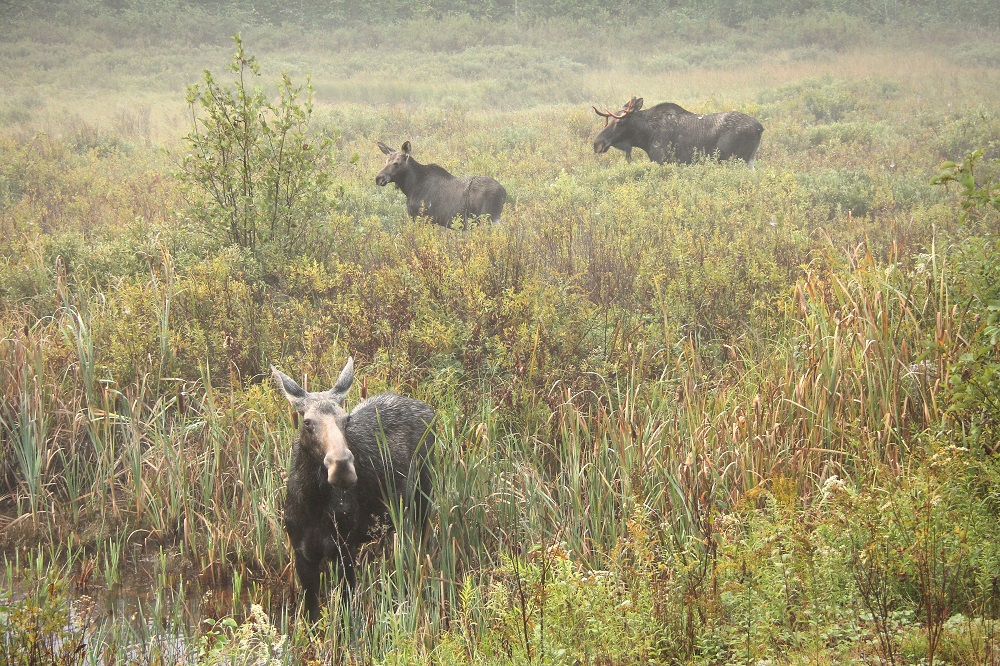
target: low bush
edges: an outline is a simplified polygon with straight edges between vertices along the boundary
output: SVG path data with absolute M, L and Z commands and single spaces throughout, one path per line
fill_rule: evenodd
M 326 95 L 345 94 L 310 114 L 306 93 L 289 82 L 256 90 L 248 53 L 238 50 L 233 71 L 248 78 L 229 87 L 207 74 L 191 100 L 208 102 L 185 141 L 186 123 L 153 106 L 146 129 L 142 101 L 108 107 L 106 119 L 69 117 L 43 136 L 18 127 L 0 138 L 0 314 L 0 539 L 12 560 L 50 550 L 68 570 L 36 569 L 55 602 L 2 595 L 8 621 L 33 603 L 39 626 L 73 623 L 54 611 L 68 595 L 155 589 L 131 616 L 115 607 L 85 638 L 88 659 L 120 659 L 143 649 L 156 661 L 257 659 L 356 663 L 649 662 L 984 660 L 996 651 L 996 433 L 995 200 L 987 89 L 978 100 L 951 92 L 981 88 L 980 76 L 934 60 L 944 75 L 916 80 L 908 73 L 931 61 L 925 53 L 841 53 L 836 27 L 866 32 L 840 15 L 809 14 L 801 29 L 820 32 L 833 74 L 817 77 L 816 64 L 780 58 L 764 83 L 757 68 L 720 69 L 728 44 L 741 47 L 740 63 L 774 51 L 712 19 L 679 21 L 659 55 L 621 37 L 649 37 L 660 24 L 602 26 L 597 19 L 531 16 L 527 6 L 521 29 L 490 32 L 461 12 L 440 23 L 419 15 L 360 34 L 332 33 L 346 60 L 311 33 L 280 64 L 316 63 Z M 311 386 L 331 385 L 349 353 L 358 366 L 359 396 L 389 389 L 428 400 L 438 413 L 431 530 L 422 544 L 404 529 L 366 549 L 350 609 L 333 600 L 314 632 L 298 630 L 281 509 L 292 421 L 266 377 L 272 363 Z M 618 104 L 633 85 L 706 113 L 735 105 L 763 119 L 766 129 L 756 170 L 737 164 L 660 165 L 591 151 L 600 122 L 585 103 Z M 407 218 L 401 193 L 372 182 L 382 162 L 374 141 L 413 141 L 419 160 L 500 179 L 510 194 L 502 223 L 450 231 Z M 940 169 L 940 188 L 930 184 L 941 150 L 979 137 L 986 152 Z M 288 172 L 272 160 L 282 118 L 300 150 Z M 209 124 L 240 106 L 256 142 Z M 162 131 L 199 158 L 169 166 L 156 141 Z M 420 47 L 374 42 L 436 25 L 442 32 Z M 191 590 L 214 624 L 183 626 Z M 276 13 L 273 40 L 298 34 L 286 14 Z M 554 55 L 549 32 L 565 30 L 565 50 Z M 685 53 L 666 91 L 659 74 Z M 75 32 L 55 29 L 48 39 L 62 48 Z M 3 629 L 9 640 L 33 630 L 28 623 Z M 248 161 L 231 172 L 218 166 L 235 154 Z M 222 57 L 207 47 L 181 64 Z M 447 35 L 472 30 L 454 49 Z M 19 40 L 40 28 L 18 23 Z M 215 185 L 238 195 L 215 199 Z

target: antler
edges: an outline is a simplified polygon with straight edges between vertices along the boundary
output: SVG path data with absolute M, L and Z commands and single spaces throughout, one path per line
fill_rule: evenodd
M 632 108 L 636 98 L 633 96 L 622 111 L 616 114 L 607 109 L 603 112 L 597 109 L 596 106 L 592 106 L 596 114 L 605 118 L 605 125 L 606 127 L 611 118 L 619 120 L 632 112 Z
M 606 110 L 603 112 L 597 109 L 596 106 L 592 106 L 596 114 L 602 117 L 619 119 L 625 115 L 625 113 L 617 114 L 608 110 Z

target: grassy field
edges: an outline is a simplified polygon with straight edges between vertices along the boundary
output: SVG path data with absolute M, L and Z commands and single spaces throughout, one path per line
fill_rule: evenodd
M 75 2 L 49 17 L 18 12 L 0 31 L 0 304 L 0 632 L 0 653 L 8 663 L 691 664 L 1000 663 L 1000 399 L 999 203 L 990 189 L 1000 162 L 1000 52 L 995 16 L 969 24 L 877 23 L 849 13 L 817 11 L 736 26 L 675 12 L 629 24 L 579 18 L 485 22 L 460 13 L 345 26 L 262 25 L 239 14 L 140 13 Z M 422 541 L 405 528 L 368 549 L 351 609 L 331 593 L 325 619 L 310 629 L 296 614 L 296 589 L 280 515 L 293 428 L 286 401 L 269 381 L 270 363 L 313 388 L 329 388 L 350 354 L 369 393 L 390 389 L 426 400 L 438 412 L 432 528 Z M 229 88 L 235 33 L 262 68 L 246 85 L 263 87 L 262 103 L 279 104 L 281 73 L 314 92 L 293 167 L 304 189 L 256 244 L 237 242 L 203 185 L 222 173 L 198 169 L 191 155 L 211 147 L 201 107 L 186 97 L 207 76 Z M 736 164 L 662 165 L 591 151 L 601 121 L 589 106 L 617 108 L 632 94 L 706 113 L 736 108 L 759 118 L 766 128 L 755 170 Z M 374 143 L 410 140 L 417 160 L 499 179 L 510 195 L 502 224 L 452 231 L 408 220 L 402 193 L 373 183 L 385 160 Z M 238 203 L 255 216 L 270 201 L 261 195 Z

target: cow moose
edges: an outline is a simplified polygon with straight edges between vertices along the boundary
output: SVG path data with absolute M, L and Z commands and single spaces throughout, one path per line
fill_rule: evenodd
M 411 144 L 406 140 L 398 152 L 381 142 L 377 142 L 378 147 L 388 158 L 385 166 L 375 177 L 376 184 L 383 187 L 393 182 L 406 196 L 408 213 L 411 218 L 428 217 L 436 224 L 449 228 L 458 217 L 464 226 L 471 219 L 487 215 L 495 223 L 500 221 L 507 194 L 503 186 L 492 178 L 485 176 L 466 178 L 455 177 L 443 168 L 435 164 L 420 164 L 411 156 Z
M 752 169 L 764 129 L 759 121 L 738 111 L 708 114 L 694 114 L 673 103 L 662 103 L 643 111 L 643 98 L 632 97 L 620 112 L 601 111 L 594 107 L 594 111 L 605 120 L 605 126 L 594 140 L 594 153 L 603 154 L 610 148 L 639 147 L 647 153 L 651 161 L 662 164 L 667 161 L 688 164 L 703 156 L 724 160 L 735 158 L 742 160 Z
M 434 440 L 430 427 L 435 416 L 431 407 L 422 401 L 390 393 L 379 394 L 362 401 L 349 413 L 342 406 L 354 379 L 353 358 L 349 358 L 331 390 L 310 393 L 272 365 L 272 378 L 299 415 L 299 432 L 292 448 L 283 523 L 294 550 L 295 571 L 304 593 L 305 608 L 311 622 L 319 618 L 320 573 L 333 564 L 340 574 L 342 599 L 349 600 L 356 583 L 355 567 L 360 546 L 377 538 L 391 526 L 390 505 L 405 506 L 418 529 L 424 526 L 429 506 L 428 494 L 430 483 L 428 456 Z

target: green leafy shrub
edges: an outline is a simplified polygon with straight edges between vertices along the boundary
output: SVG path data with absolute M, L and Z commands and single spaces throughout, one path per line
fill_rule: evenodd
M 898 84 L 883 78 L 870 78 L 850 81 L 838 79 L 828 75 L 823 77 L 807 79 L 771 91 L 760 96 L 760 101 L 764 103 L 778 103 L 787 108 L 801 114 L 802 120 L 819 124 L 856 120 L 870 113 L 875 100 L 892 100 L 901 94 Z
M 992 177 L 988 177 L 984 182 L 977 181 L 975 174 L 976 165 L 983 157 L 983 150 L 979 149 L 968 153 L 960 164 L 949 160 L 941 164 L 938 175 L 932 180 L 933 184 L 947 185 L 954 183 L 961 187 L 959 194 L 963 211 L 961 220 L 968 221 L 970 214 L 976 213 L 977 217 L 991 214 L 990 209 L 1000 212 L 1000 190 Z
M 1000 428 L 1000 309 L 1000 277 L 997 270 L 997 244 L 994 240 L 971 239 L 960 245 L 957 259 L 963 267 L 961 274 L 967 276 L 966 281 L 955 285 L 956 297 L 969 299 L 970 322 L 965 344 L 955 360 L 954 370 L 949 376 L 949 411 L 976 444 L 990 454 L 999 450 L 996 443 Z M 944 162 L 933 182 L 945 185 L 958 184 L 962 210 L 961 219 L 967 224 L 995 229 L 1000 218 L 1000 198 L 994 181 L 990 176 L 981 182 L 975 177 L 975 169 L 983 151 L 973 151 L 960 163 Z
M 704 44 L 688 46 L 678 50 L 675 55 L 677 59 L 691 67 L 722 68 L 730 68 L 737 67 L 747 62 L 749 55 L 746 51 L 734 50 L 730 45 L 718 43 L 716 44 Z
M 583 570 L 561 546 L 534 549 L 525 556 L 505 556 L 483 597 L 474 596 L 466 602 L 465 612 L 490 628 L 474 647 L 477 652 L 498 649 L 512 659 L 547 664 L 583 661 L 615 663 L 641 663 L 680 660 L 690 657 L 694 650 L 687 624 L 695 621 L 697 601 L 684 587 L 693 565 L 689 553 L 672 553 L 662 545 L 656 527 L 645 518 L 635 518 L 630 524 L 632 529 L 611 554 L 607 570 Z
M 995 91 L 931 52 L 854 49 L 869 26 L 802 5 L 789 18 L 774 1 L 723 8 L 741 28 L 722 26 L 720 5 L 680 6 L 653 18 L 634 3 L 620 12 L 641 19 L 626 25 L 592 4 L 523 5 L 519 28 L 471 19 L 459 4 L 325 6 L 307 20 L 317 27 L 346 11 L 378 22 L 303 33 L 294 22 L 309 0 L 259 12 L 126 1 L 114 17 L 97 4 L 43 5 L 81 25 L 5 24 L 0 59 L 15 63 L 10 78 L 69 96 L 38 101 L 36 119 L 0 137 L 0 483 L 0 544 L 15 557 L 26 544 L 83 544 L 72 573 L 81 585 L 127 587 L 129 570 L 176 568 L 155 581 L 157 594 L 178 595 L 175 609 L 142 603 L 134 621 L 117 606 L 97 620 L 111 648 L 91 639 L 89 661 L 130 658 L 168 643 L 217 663 L 249 659 L 354 663 L 684 663 L 877 661 L 880 654 L 984 663 L 995 642 L 998 492 L 993 391 L 996 211 L 988 196 L 958 219 L 968 174 L 953 171 L 959 194 L 929 186 L 927 169 L 944 147 L 980 140 L 985 150 L 971 179 L 974 195 L 991 178 Z M 388 389 L 425 398 L 439 413 L 433 516 L 424 545 L 402 532 L 366 553 L 349 613 L 334 600 L 320 626 L 300 631 L 280 514 L 292 420 L 265 377 L 270 362 L 316 386 L 330 386 L 348 353 L 357 357 L 360 396 Z M 270 236 L 275 202 L 260 193 L 274 151 L 256 142 L 254 197 L 243 210 L 258 230 L 253 247 L 230 236 L 227 212 L 196 182 L 172 179 L 156 145 L 175 140 L 173 77 L 231 55 L 218 43 L 221 27 L 246 22 L 281 67 L 314 69 L 323 106 L 310 115 L 299 87 L 288 133 L 335 138 L 338 150 L 298 162 L 307 191 Z M 625 85 L 708 112 L 737 106 L 762 118 L 767 129 L 757 169 L 731 164 L 660 165 L 591 153 L 599 123 L 588 104 L 620 104 Z M 405 140 L 455 173 L 496 175 L 511 195 L 502 223 L 453 232 L 409 221 L 400 194 L 371 182 L 382 162 L 373 140 Z M 242 84 L 196 87 L 194 134 L 234 150 L 235 133 L 208 131 L 207 99 L 257 110 L 277 141 L 283 82 L 260 93 L 246 53 Z M 52 109 L 84 93 L 71 78 L 87 66 L 105 110 L 59 124 Z M 121 94 L 138 80 L 151 103 L 149 146 L 142 111 L 120 111 Z M 201 612 L 225 619 L 182 635 L 191 592 L 201 592 Z M 787 86 L 761 81 L 749 65 L 763 58 Z M 204 184 L 219 173 L 242 185 L 242 173 L 205 161 Z M 260 602 L 268 617 L 228 616 L 244 602 Z M 179 36 L 140 30 L 144 10 L 157 29 L 193 28 Z M 943 74 L 913 79 L 914 61 Z M 882 585 L 884 604 L 864 600 Z M 822 63 L 795 63 L 796 52 Z
M 956 155 L 966 155 L 965 163 L 970 166 L 977 161 L 982 175 L 990 175 L 996 180 L 995 164 L 1000 155 L 1000 141 L 997 136 L 1000 131 L 1000 117 L 992 109 L 981 106 L 974 106 L 959 110 L 937 126 L 933 140 L 940 157 L 949 161 Z M 968 161 L 968 156 L 979 153 L 972 162 Z
M 874 205 L 876 184 L 868 172 L 861 170 L 815 172 L 802 176 L 802 189 L 810 193 L 814 213 L 829 220 L 841 219 L 849 214 L 862 217 L 869 213 Z
M 252 604 L 247 617 L 241 624 L 230 616 L 217 621 L 206 620 L 209 629 L 200 636 L 197 663 L 202 666 L 222 666 L 236 662 L 258 666 L 280 666 L 286 662 L 289 649 L 287 636 L 280 633 L 261 606 Z
M 324 214 L 323 196 L 327 180 L 325 166 L 330 146 L 330 138 L 310 136 L 308 126 L 312 111 L 312 92 L 310 86 L 294 86 L 286 73 L 278 86 L 278 102 L 269 102 L 262 87 L 253 87 L 249 77 L 260 77 L 260 66 L 255 57 L 246 55 L 241 38 L 236 36 L 236 48 L 229 70 L 237 77 L 232 88 L 220 85 L 209 71 L 205 72 L 204 81 L 189 88 L 187 97 L 195 129 L 185 137 L 191 150 L 182 158 L 180 175 L 193 197 L 191 215 L 200 217 L 211 228 L 225 234 L 230 242 L 256 251 L 259 244 L 294 250 L 302 236 Z
M 992 565 L 997 552 L 989 545 L 996 527 L 991 508 L 982 502 L 976 479 L 983 471 L 966 449 L 952 445 L 931 444 L 924 464 L 896 484 L 867 493 L 841 494 L 838 512 L 847 527 L 853 547 L 852 570 L 866 615 L 862 619 L 872 625 L 878 655 L 887 662 L 914 648 L 913 637 L 907 637 L 908 625 L 924 634 L 919 649 L 920 655 L 932 662 L 944 636 L 949 617 L 963 613 L 974 617 L 981 613 L 978 578 L 993 579 Z
M 871 42 L 873 35 L 872 27 L 868 21 L 854 13 L 839 11 L 812 10 L 800 16 L 791 17 L 786 14 L 773 19 L 770 27 L 781 36 L 782 44 L 793 46 L 820 48 L 825 51 L 842 52 Z
M 27 597 L 17 598 L 11 589 L 0 592 L 0 632 L 3 636 L 0 646 L 0 660 L 10 666 L 72 666 L 87 663 L 86 649 L 90 634 L 88 625 L 94 608 L 91 601 L 86 598 L 73 602 L 66 577 L 53 577 L 53 579 L 36 579 Z

